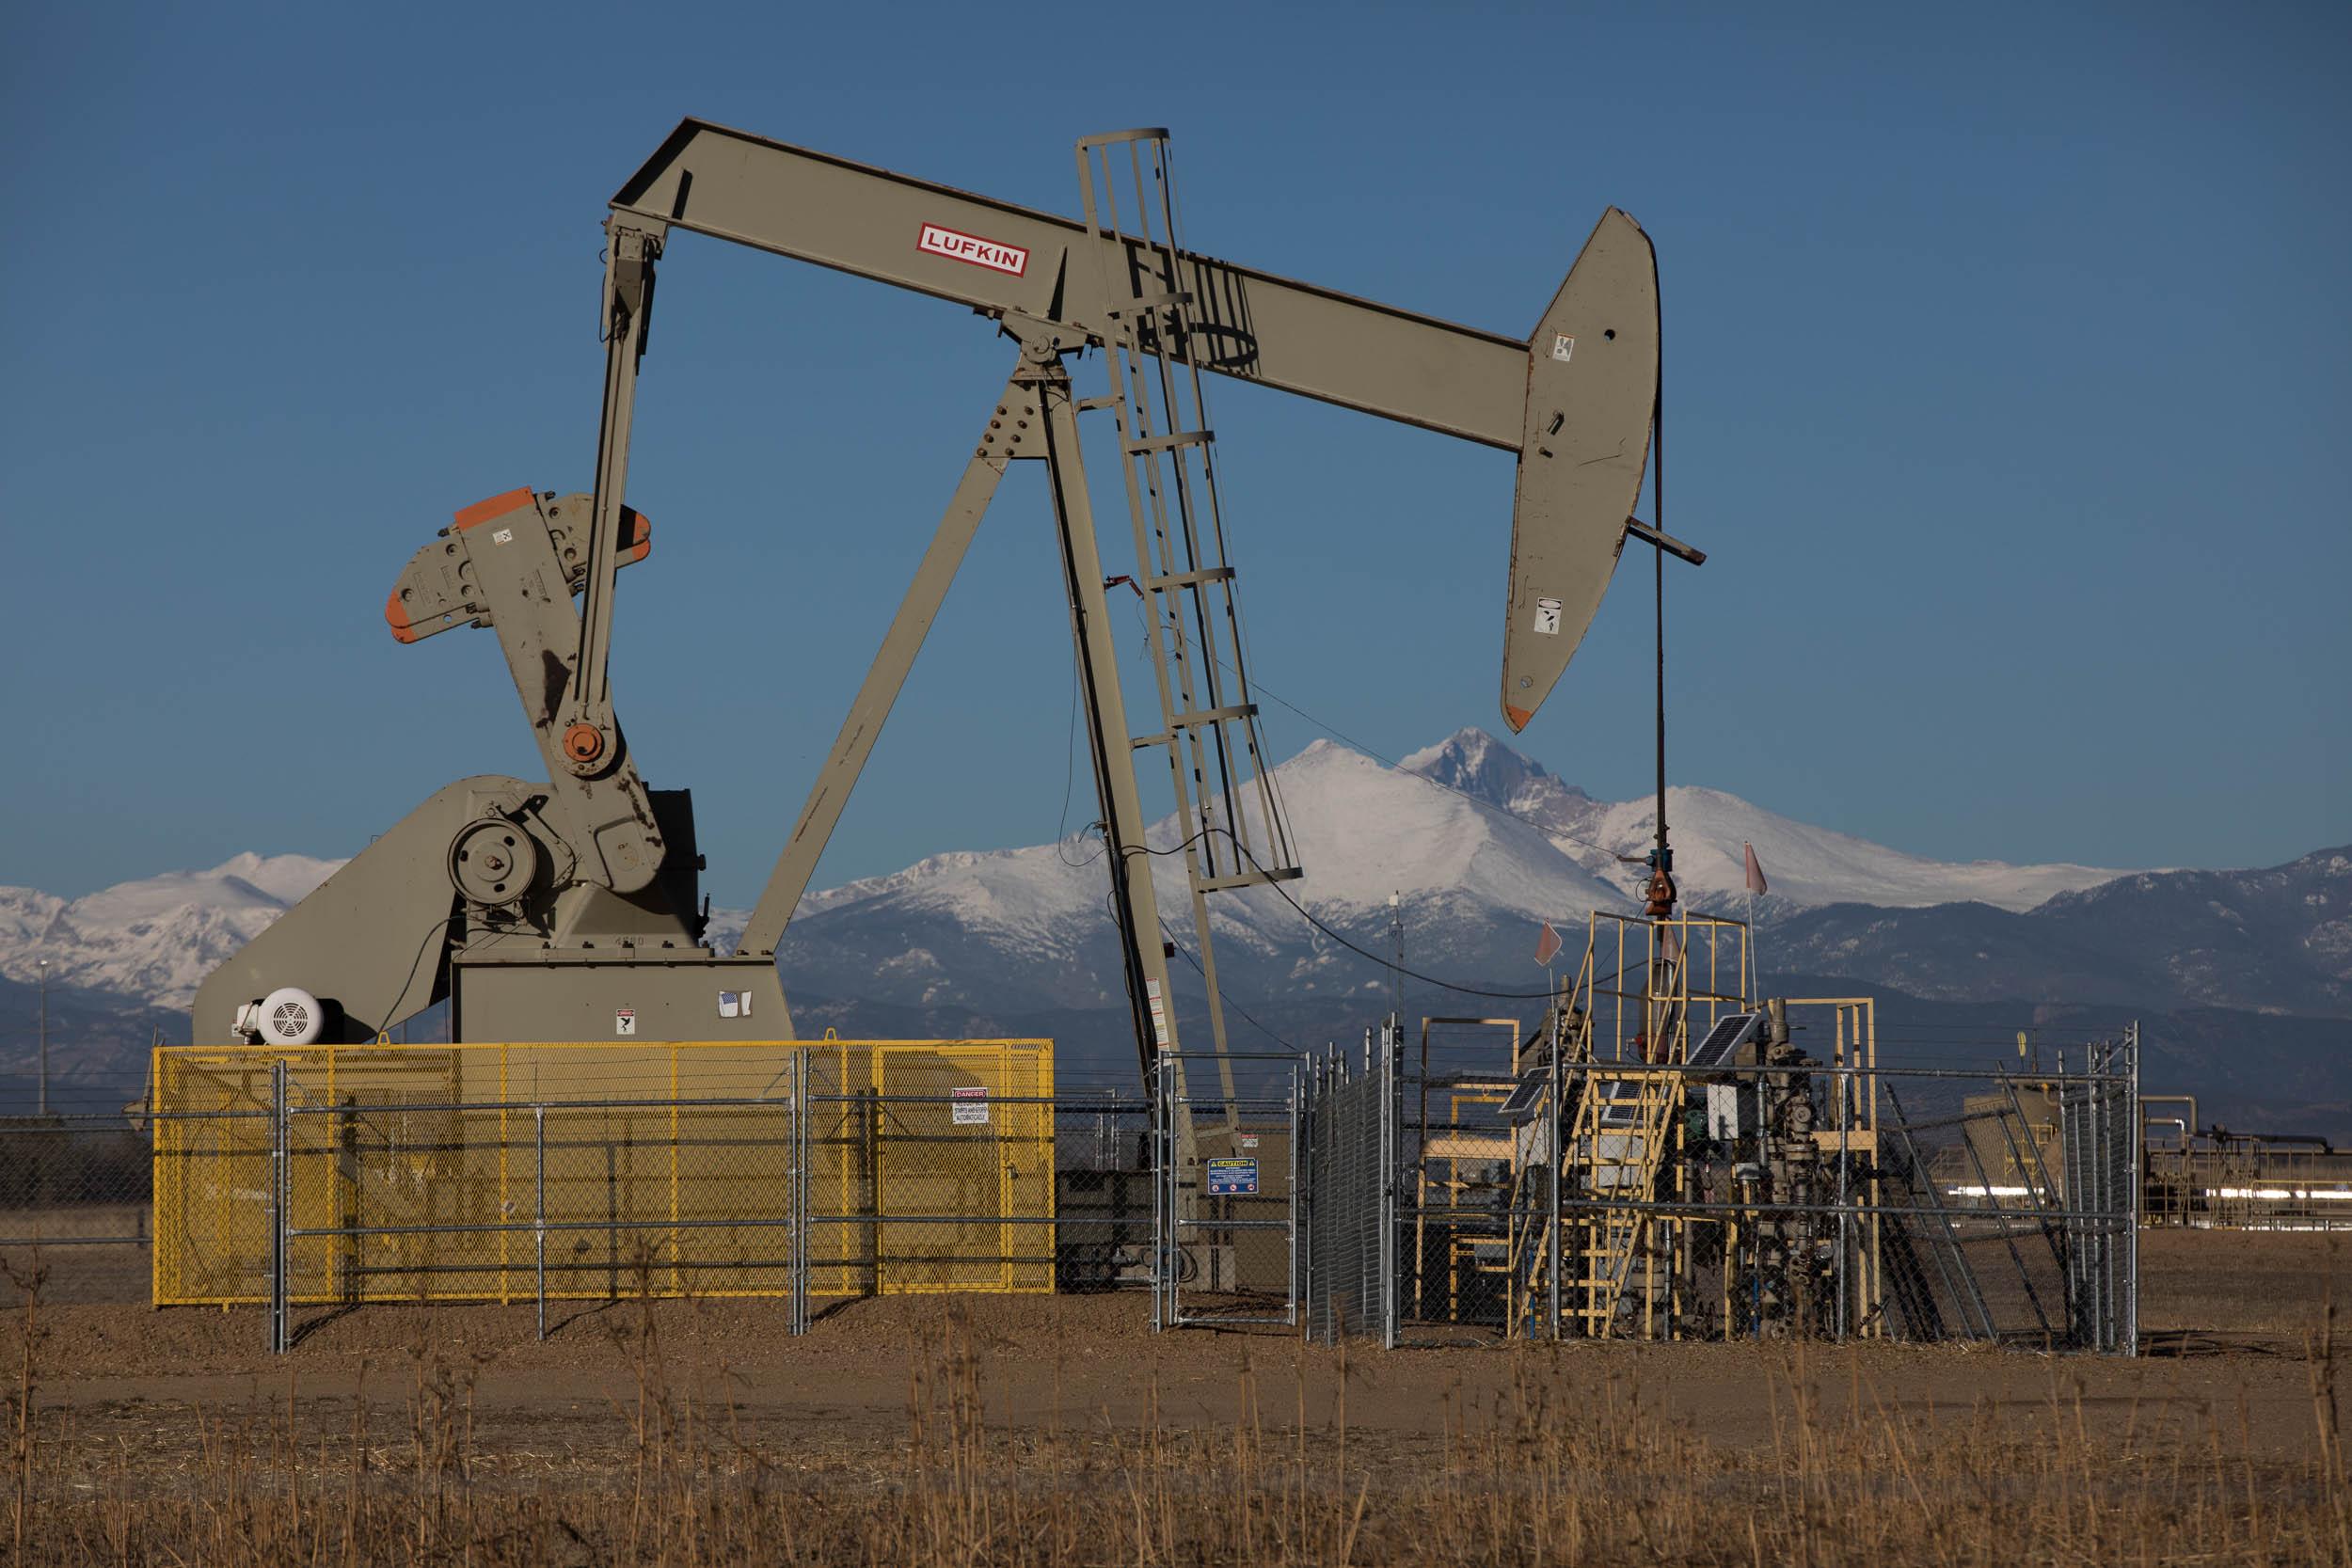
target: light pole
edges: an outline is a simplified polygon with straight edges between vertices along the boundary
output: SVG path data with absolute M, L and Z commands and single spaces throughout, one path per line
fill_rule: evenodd
M 45 1118 L 49 1113 L 48 1091 L 48 1047 L 46 994 L 46 973 L 49 961 L 45 958 L 39 960 L 40 1006 L 38 1073 L 38 1114 Z

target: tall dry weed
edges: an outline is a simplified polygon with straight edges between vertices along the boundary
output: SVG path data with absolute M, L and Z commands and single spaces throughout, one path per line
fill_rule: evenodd
M 2029 1414 L 1907 1404 L 1900 1360 L 1829 1357 L 1798 1342 L 1722 1363 L 1754 1377 L 1771 1429 L 1762 1441 L 1726 1442 L 1675 1417 L 1645 1362 L 1537 1346 L 1503 1350 L 1500 1378 L 1450 1384 L 1425 1438 L 1350 1424 L 1365 1400 L 1384 1398 L 1377 1360 L 1269 1342 L 1235 1369 L 1232 1419 L 1208 1426 L 1172 1421 L 1152 1369 L 1131 1423 L 1063 1406 L 1059 1379 L 1044 1423 L 1011 1424 L 989 1409 L 991 1359 L 1025 1351 L 990 1341 L 967 1309 L 951 1304 L 909 1365 L 903 1438 L 895 1447 L 846 1446 L 745 1412 L 737 1382 L 678 1354 L 644 1288 L 612 1327 L 626 1370 L 603 1428 L 619 1440 L 579 1444 L 527 1469 L 513 1449 L 481 1437 L 477 1355 L 421 1341 L 408 1347 L 392 1399 L 305 1403 L 295 1382 L 240 1418 L 188 1411 L 175 1462 L 52 1440 L 36 1402 L 39 1343 L 27 1318 L 10 1406 L 17 1561 L 267 1563 L 805 1565 L 1314 1564 L 1778 1564 L 1899 1568 L 2032 1562 L 2352 1563 L 2352 1513 L 2338 1412 L 2332 1307 L 2308 1346 L 2314 1445 L 2306 1459 L 2265 1459 L 2243 1413 L 2153 1400 L 2117 1424 L 2092 1419 L 2082 1378 L 2059 1360 Z

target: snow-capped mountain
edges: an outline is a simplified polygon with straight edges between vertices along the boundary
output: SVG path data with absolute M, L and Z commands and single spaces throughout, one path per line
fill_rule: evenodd
M 71 901 L 28 888 L 0 886 L 0 977 L 34 981 L 42 959 L 48 959 L 51 984 L 110 992 L 162 1007 L 187 1006 L 203 977 L 343 863 L 299 855 L 262 856 L 246 852 L 206 871 L 178 871 L 116 885 Z
M 1391 767 L 1328 741 L 1317 741 L 1274 773 L 1307 875 L 1293 883 L 1216 895 L 1210 902 L 1221 983 L 1230 995 L 1376 993 L 1389 976 L 1309 925 L 1291 899 L 1362 948 L 1386 956 L 1400 924 L 1409 966 L 1492 984 L 1509 975 L 1535 984 L 1527 958 L 1539 919 L 1572 936 L 1592 908 L 1630 910 L 1654 831 L 1654 801 L 1598 802 L 1480 729 L 1465 729 Z M 1105 909 L 1100 842 L 1071 840 L 1059 845 L 930 858 L 900 872 L 811 896 L 781 953 L 787 985 L 900 1006 L 999 1009 L 1114 1005 L 1120 982 Z M 1719 790 L 1671 789 L 1667 802 L 1682 891 L 1692 907 L 1737 910 L 1744 889 L 1743 843 L 1755 843 L 1772 886 L 1766 912 L 1779 918 L 1835 902 L 1912 909 L 1971 900 L 2023 912 L 2059 892 L 2095 887 L 2120 873 L 2083 866 L 1939 863 L 1779 816 Z M 1180 943 L 1190 944 L 1182 860 L 1166 854 L 1153 861 L 1164 919 Z M 1150 832 L 1154 848 L 1173 847 L 1184 835 L 1171 816 Z
M 1387 951 L 1391 895 L 1422 965 L 1519 948 L 1534 921 L 1577 922 L 1590 907 L 1625 907 L 1641 872 L 1618 859 L 1643 853 L 1653 832 L 1651 801 L 1597 801 L 1479 729 L 1465 729 L 1391 768 L 1330 741 L 1317 741 L 1275 770 L 1304 879 L 1215 897 L 1215 932 L 1229 976 L 1306 992 L 1379 985 L 1380 976 L 1305 924 L 1290 898 L 1357 940 Z M 823 991 L 919 1005 L 1096 1006 L 1110 1001 L 1120 982 L 1105 913 L 1101 842 L 1080 837 L 1020 849 L 933 855 L 899 872 L 810 895 L 797 917 L 786 956 L 787 975 L 812 974 Z M 208 870 L 164 873 L 68 901 L 29 888 L 0 888 L 0 975 L 29 981 L 46 957 L 52 981 L 167 1007 L 185 1006 L 202 976 L 342 863 L 297 855 L 242 854 Z M 1678 787 L 1668 799 L 1685 898 L 1719 904 L 1742 889 L 1741 843 L 1756 844 L 1780 913 L 1836 901 L 1914 908 L 1970 898 L 2019 912 L 2059 892 L 2091 888 L 2120 874 L 2083 866 L 1940 863 L 1777 816 L 1720 791 Z M 1181 942 L 1188 926 L 1182 857 L 1171 853 L 1152 861 L 1165 916 Z M 1172 816 L 1152 830 L 1153 847 L 1173 848 L 1185 837 Z M 713 938 L 730 943 L 742 917 L 720 912 Z
M 2352 1128 L 2352 850 L 2324 850 L 2268 871 L 2116 873 L 2084 866 L 1936 862 L 1781 816 L 1718 790 L 1675 788 L 1668 801 L 1681 889 L 1691 908 L 1743 912 L 1741 844 L 1754 843 L 1769 879 L 1759 960 L 1777 985 L 1806 975 L 1882 994 L 1887 1024 L 2010 1033 L 2060 1017 L 2099 1030 L 2149 1019 L 2166 1083 L 2263 1114 L 2308 1105 Z M 1401 932 L 1406 968 L 1502 994 L 1479 1002 L 1416 984 L 1407 1011 L 1511 1010 L 1545 981 L 1532 956 L 1536 921 L 1550 920 L 1578 952 L 1588 909 L 1634 909 L 1654 803 L 1597 801 L 1482 731 L 1466 730 L 1391 767 L 1328 741 L 1314 744 L 1275 770 L 1304 878 L 1212 896 L 1219 990 L 1267 1037 L 1290 1043 L 1344 1037 L 1389 1006 L 1386 958 Z M 1043 1034 L 1060 1040 L 1065 1068 L 1132 1074 L 1133 1052 L 1099 838 L 1081 834 L 1054 845 L 934 855 L 896 873 L 811 894 L 797 915 L 779 959 L 801 1028 L 882 1036 Z M 29 986 L 40 958 L 51 960 L 52 1013 L 83 1045 L 61 1070 L 136 1084 L 145 1045 L 157 1030 L 184 1040 L 184 1007 L 203 975 L 336 868 L 331 860 L 241 855 L 216 867 L 131 881 L 71 901 L 25 888 L 0 888 L 0 1008 L 30 1021 Z M 1203 1003 L 1181 854 L 1152 859 L 1187 1029 Z M 0 1037 L 0 1078 L 21 1069 L 32 1038 Z M 1175 850 L 1187 834 L 1171 816 L 1148 835 L 1154 849 Z M 717 913 L 713 942 L 731 946 L 743 916 Z
M 1862 903 L 1902 909 L 1972 900 L 2018 912 L 2033 908 L 2056 895 L 2097 886 L 2124 873 L 2068 863 L 2020 865 L 1998 862 L 1948 863 L 1933 861 L 1775 815 L 1723 791 L 1683 785 L 1667 791 L 1667 816 L 1678 882 L 1687 899 L 1716 907 L 1745 889 L 1743 845 L 1752 843 L 1767 876 L 1774 913 L 1835 903 Z M 1482 731 L 1470 727 L 1402 760 L 1405 769 L 1541 827 L 1562 851 L 1597 875 L 1617 881 L 1618 858 L 1645 854 L 1656 837 L 1656 801 L 1651 796 L 1618 803 L 1597 801 Z
M 1384 976 L 1310 927 L 1292 901 L 1359 942 L 1386 943 L 1392 895 L 1424 964 L 1483 952 L 1504 927 L 1530 934 L 1538 919 L 1567 920 L 1595 906 L 1623 907 L 1628 895 L 1563 852 L 1541 826 L 1327 741 L 1317 741 L 1275 771 L 1303 877 L 1291 882 L 1218 894 L 1210 902 L 1221 979 L 1230 993 L 1239 984 L 1327 995 L 1379 987 Z M 1120 985 L 1098 839 L 1077 837 L 1049 846 L 931 857 L 902 871 L 810 895 L 797 917 L 780 957 L 787 978 L 815 976 L 816 989 L 839 996 L 850 976 L 860 977 L 858 994 L 900 1005 L 1039 1007 L 1109 1005 Z M 1163 920 L 1183 948 L 1193 945 L 1183 857 L 1164 851 L 1152 862 Z M 1146 835 L 1154 850 L 1173 851 L 1187 835 L 1171 816 Z

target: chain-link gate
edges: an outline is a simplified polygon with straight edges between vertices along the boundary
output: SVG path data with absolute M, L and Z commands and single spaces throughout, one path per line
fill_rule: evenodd
M 1397 1226 L 1394 1142 L 1398 1099 L 1394 1019 L 1366 1033 L 1359 1053 L 1334 1050 L 1313 1065 L 1308 1111 L 1311 1190 L 1306 1300 L 1308 1335 L 1328 1345 L 1346 1336 L 1375 1335 L 1388 1341 L 1394 1334 Z
M 1531 1113 L 1523 1077 L 1532 1062 L 1517 1019 L 1433 1017 L 1424 1019 L 1414 1049 L 1396 1020 L 1386 1030 L 1394 1076 L 1396 1267 L 1389 1343 L 1464 1344 L 1512 1336 L 1541 1321 L 1534 1296 L 1546 1293 L 1549 1252 L 1544 1243 L 1558 1168 L 1550 1152 L 1551 1118 Z
M 810 1297 L 834 1297 L 967 1291 L 1038 1294 L 1055 1289 L 1055 1124 L 1050 1066 L 992 1083 L 938 1053 L 873 1053 L 810 1056 L 805 1126 L 810 1267 L 803 1289 Z
M 2073 1243 L 2067 1254 L 2066 1287 L 2068 1324 L 2075 1343 L 2104 1351 L 2137 1354 L 2137 1197 L 2141 1185 L 2142 1116 L 2139 1105 L 2137 1024 L 2134 1024 L 2120 1041 L 2091 1047 L 2084 1078 L 2061 1086 L 2058 1106 L 2068 1205 L 2090 1215 L 2070 1227 Z
M 1299 1317 L 1305 1259 L 1301 1244 L 1304 1072 L 1301 1058 L 1287 1054 L 1229 1053 L 1220 1057 L 1249 1088 L 1203 1088 L 1192 1082 L 1187 1066 L 1205 1076 L 1212 1062 L 1167 1053 L 1157 1062 L 1155 1228 L 1158 1235 L 1154 1326 L 1260 1324 L 1296 1325 Z

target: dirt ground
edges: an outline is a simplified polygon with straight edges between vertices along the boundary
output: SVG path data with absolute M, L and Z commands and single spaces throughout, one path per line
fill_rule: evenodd
M 578 1453 L 624 1442 L 644 1379 L 689 1391 L 761 1438 L 836 1452 L 898 1444 L 909 1430 L 911 1387 L 934 1359 L 952 1313 L 969 1323 L 991 1427 L 1067 1430 L 1227 1426 L 1248 1414 L 1263 1426 L 1336 1432 L 1409 1449 L 1438 1439 L 1468 1412 L 1503 1397 L 1532 1360 L 1595 1389 L 1639 1401 L 1718 1445 L 1768 1444 L 1793 1379 L 1831 1404 L 1856 1402 L 1957 1424 L 1987 1418 L 2028 1430 L 2059 1417 L 2129 1434 L 2169 1418 L 2255 1454 L 2299 1455 L 2315 1440 L 2306 1346 L 2325 1306 L 2352 1288 L 2352 1251 L 2321 1235 L 2150 1232 L 2142 1240 L 2142 1356 L 2129 1360 L 1972 1346 L 1585 1345 L 1396 1350 L 1309 1347 L 1285 1331 L 1151 1333 L 1145 1297 L 899 1297 L 846 1303 L 823 1313 L 804 1338 L 787 1336 L 778 1301 L 718 1301 L 550 1307 L 550 1337 L 537 1341 L 532 1307 L 374 1307 L 301 1316 L 298 1344 L 283 1358 L 266 1354 L 262 1312 L 56 1302 L 40 1307 L 32 1369 L 38 1405 L 57 1412 L 75 1447 L 171 1443 L 191 1411 L 231 1421 L 261 1414 L 346 1433 L 360 1404 L 392 1410 L 431 1376 L 464 1384 L 477 1445 Z M 23 1309 L 0 1332 L 9 1380 L 22 1367 Z

